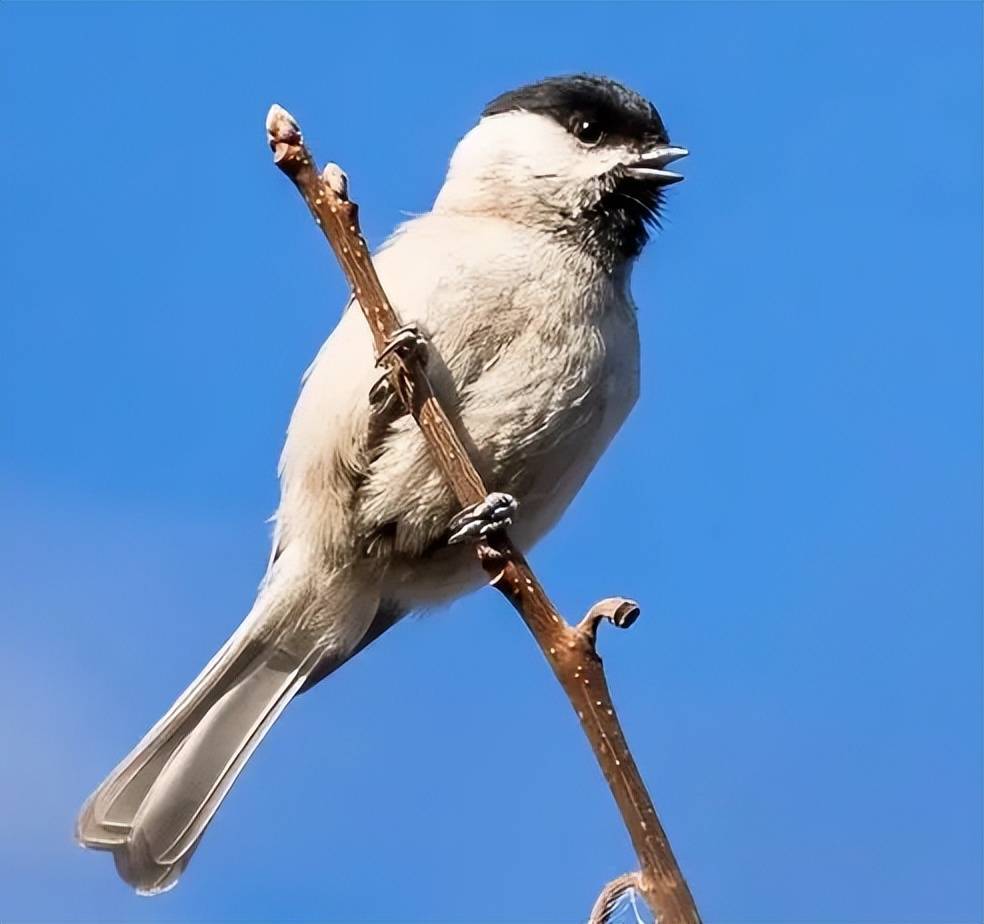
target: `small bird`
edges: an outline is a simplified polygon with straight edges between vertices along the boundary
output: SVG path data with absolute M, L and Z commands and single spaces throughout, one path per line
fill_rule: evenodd
M 381 385 L 368 325 L 352 300 L 305 374 L 279 465 L 281 492 L 268 568 L 248 616 L 177 701 L 84 803 L 75 834 L 83 846 L 112 851 L 120 877 L 143 894 L 161 893 L 176 884 L 213 816 L 251 754 L 290 701 L 319 682 L 407 614 L 454 598 L 482 584 L 483 574 L 468 544 L 508 525 L 516 545 L 527 549 L 557 522 L 633 406 L 639 391 L 639 348 L 636 311 L 629 289 L 631 270 L 662 210 L 665 187 L 684 178 L 665 167 L 688 152 L 671 144 L 658 111 L 641 96 L 609 78 L 581 74 L 546 79 L 503 94 L 487 105 L 476 125 L 459 141 L 432 210 L 403 224 L 373 257 L 379 277 L 397 313 L 421 338 L 435 392 L 471 451 L 479 473 L 493 491 L 484 503 L 460 512 L 415 423 Z

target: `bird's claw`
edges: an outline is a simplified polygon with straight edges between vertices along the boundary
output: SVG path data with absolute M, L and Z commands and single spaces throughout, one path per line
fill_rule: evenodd
M 371 407 L 379 411 L 385 411 L 390 408 L 395 397 L 394 390 L 388 372 L 380 376 L 372 386 L 368 394 Z
M 402 360 L 416 359 L 426 367 L 427 361 L 427 341 L 415 324 L 408 324 L 397 329 L 379 352 L 376 362 L 376 367 L 384 367 L 388 358 L 394 354 Z M 398 393 L 391 378 L 391 371 L 387 370 L 374 382 L 369 391 L 369 403 L 376 413 L 387 415 L 398 403 Z
M 509 494 L 502 492 L 492 492 L 481 502 L 466 508 L 457 514 L 448 525 L 451 532 L 448 543 L 478 542 L 495 532 L 503 530 L 511 526 L 518 507 L 517 501 Z
M 402 359 L 416 358 L 422 362 L 426 362 L 427 354 L 427 340 L 421 333 L 416 324 L 407 324 L 397 329 L 389 338 L 386 344 L 380 351 L 376 361 L 377 366 L 382 365 L 388 357 L 395 354 Z

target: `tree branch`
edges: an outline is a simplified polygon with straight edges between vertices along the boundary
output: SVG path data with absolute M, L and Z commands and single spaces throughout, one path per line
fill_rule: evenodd
M 660 924 L 699 924 L 700 917 L 626 742 L 609 693 L 602 663 L 595 649 L 597 626 L 605 619 L 625 629 L 640 615 L 636 603 L 612 597 L 597 603 L 577 627 L 569 625 L 555 609 L 522 554 L 503 532 L 477 546 L 477 555 L 491 582 L 520 614 L 539 645 L 576 712 L 618 806 L 640 862 L 640 872 L 620 877 L 604 889 L 592 913 L 592 920 L 630 885 L 640 891 Z M 359 224 L 357 205 L 349 199 L 345 174 L 332 163 L 320 174 L 304 142 L 298 124 L 286 110 L 274 104 L 267 117 L 267 133 L 275 163 L 295 184 L 329 243 L 349 281 L 370 328 L 377 357 L 386 366 L 392 384 L 421 429 L 437 464 L 463 507 L 483 501 L 488 492 L 432 388 L 419 356 L 384 350 L 401 325 L 380 284 Z

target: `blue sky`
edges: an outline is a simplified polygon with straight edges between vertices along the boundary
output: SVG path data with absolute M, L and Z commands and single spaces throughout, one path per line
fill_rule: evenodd
M 655 100 L 674 139 L 692 149 L 665 225 L 634 274 L 644 344 L 642 401 L 567 517 L 531 558 L 561 609 L 575 618 L 597 598 L 618 592 L 641 600 L 645 615 L 631 632 L 601 640 L 628 735 L 706 919 L 719 922 L 969 922 L 982 916 L 981 345 L 981 6 L 976 4 L 690 4 L 643 5 L 3 5 L 0 9 L 2 248 L 0 503 L 4 509 L 0 739 L 0 917 L 5 921 L 582 921 L 601 883 L 634 864 L 629 844 L 573 717 L 517 617 L 490 591 L 400 627 L 285 714 L 224 805 L 178 889 L 156 900 L 136 898 L 115 878 L 108 856 L 82 854 L 69 837 L 78 803 L 181 690 L 244 614 L 265 562 L 277 454 L 301 373 L 338 316 L 345 284 L 295 192 L 269 162 L 262 117 L 275 100 L 296 113 L 316 153 L 348 168 L 370 240 L 379 243 L 404 212 L 427 209 L 454 144 L 494 94 L 540 76 L 586 69 L 618 77 Z

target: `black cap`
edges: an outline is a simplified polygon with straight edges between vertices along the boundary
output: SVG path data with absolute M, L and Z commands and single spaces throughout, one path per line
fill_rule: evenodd
M 667 144 L 669 139 L 658 112 L 652 104 L 635 92 L 606 77 L 580 74 L 548 78 L 502 94 L 487 105 L 482 116 L 491 116 L 511 111 L 527 111 L 551 117 L 569 131 L 587 121 L 596 124 L 610 141 L 637 142 L 644 145 Z

